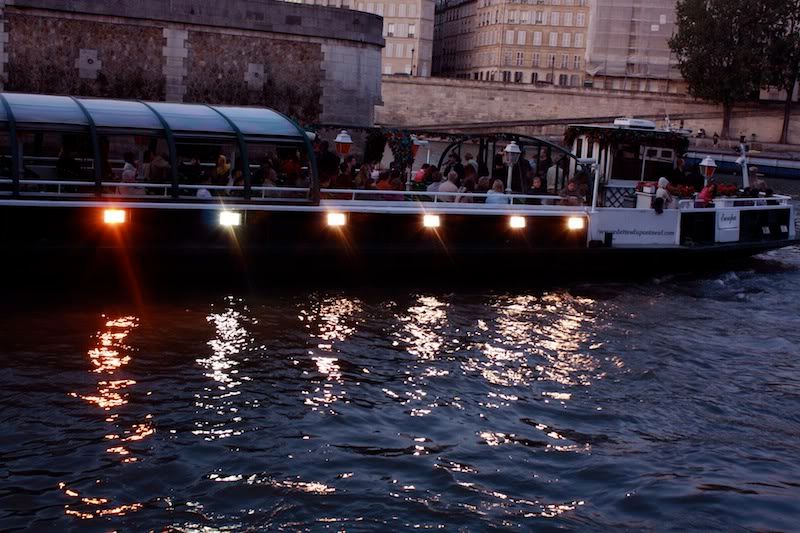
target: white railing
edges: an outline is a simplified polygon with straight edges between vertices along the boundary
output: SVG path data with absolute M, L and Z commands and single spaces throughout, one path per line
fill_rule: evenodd
M 713 199 L 713 206 L 705 207 L 696 207 L 697 199 L 680 199 L 678 203 L 680 210 L 707 209 L 762 206 L 771 206 L 780 205 L 785 206 L 789 205 L 792 199 L 790 196 L 782 195 L 765 196 L 761 195 L 758 197 L 749 198 L 743 197 L 717 197 Z
M 338 200 L 344 200 L 349 202 L 382 201 L 408 201 L 440 203 L 471 203 L 458 201 L 464 198 L 468 198 L 472 200 L 485 200 L 495 196 L 484 193 L 473 193 L 457 192 L 453 193 L 434 191 L 405 191 L 366 189 L 321 189 L 320 194 L 323 199 Z M 510 193 L 498 195 L 502 198 L 506 198 L 506 202 L 472 202 L 477 203 L 502 206 L 503 205 L 532 205 L 525 200 L 539 200 L 542 205 L 561 205 L 563 198 L 556 195 L 529 195 Z

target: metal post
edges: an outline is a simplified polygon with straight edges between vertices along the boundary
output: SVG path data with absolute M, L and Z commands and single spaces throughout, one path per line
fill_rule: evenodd
M 98 197 L 102 195 L 102 164 L 97 129 L 92 116 L 81 102 L 76 97 L 70 97 L 80 109 L 86 118 L 87 119 L 94 156 L 94 163 L 95 193 Z

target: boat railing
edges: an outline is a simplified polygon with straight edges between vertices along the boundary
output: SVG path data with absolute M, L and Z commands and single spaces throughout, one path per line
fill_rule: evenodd
M 321 189 L 320 193 L 322 200 L 340 200 L 349 202 L 398 201 L 411 201 L 436 203 L 483 203 L 489 196 L 485 193 L 450 192 L 428 191 L 407 191 L 364 189 Z M 506 202 L 499 202 L 495 205 L 561 205 L 562 197 L 555 195 L 531 195 L 512 193 L 500 195 Z M 464 202 L 463 199 L 470 199 Z
M 68 198 L 97 196 L 97 183 L 93 181 L 73 180 L 19 179 L 20 195 L 24 197 L 50 197 L 54 196 Z M 156 183 L 112 181 L 103 181 L 98 184 L 102 190 L 102 197 L 164 199 L 173 198 L 173 185 L 169 183 Z M 253 186 L 251 190 L 250 201 L 272 201 L 295 200 L 307 197 L 309 189 L 303 187 Z M 197 192 L 204 189 L 214 196 L 224 196 L 244 198 L 245 186 L 239 185 L 184 184 L 178 184 L 179 193 L 177 197 L 181 199 L 203 199 L 197 196 Z M 4 185 L 10 185 L 14 182 L 9 178 L 0 178 L 0 195 L 10 195 L 12 190 L 3 188 Z M 191 194 L 186 193 L 193 190 Z
M 709 208 L 730 208 L 741 207 L 764 206 L 775 206 L 777 205 L 786 206 L 790 204 L 792 197 L 785 195 L 772 195 L 773 196 L 745 197 L 720 197 L 714 198 L 713 205 L 709 206 L 700 205 L 695 199 L 683 199 L 679 200 L 678 205 L 680 210 L 708 209 Z

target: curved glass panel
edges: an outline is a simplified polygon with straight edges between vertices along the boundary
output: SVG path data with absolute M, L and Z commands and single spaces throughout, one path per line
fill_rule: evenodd
M 43 95 L 4 93 L 4 96 L 8 102 L 15 118 L 18 123 L 40 123 L 82 125 L 88 125 L 87 119 L 77 103 L 68 97 Z
M 5 106 L 0 103 L 0 121 L 7 121 L 8 119 Z M 5 126 L 4 129 L 6 129 Z
M 302 134 L 293 123 L 280 114 L 269 109 L 261 108 L 215 106 L 213 107 L 229 118 L 241 131 L 245 135 L 261 135 L 294 137 L 301 138 Z
M 233 134 L 234 131 L 224 117 L 205 105 L 164 103 L 153 102 L 149 104 L 162 116 L 173 131 L 178 131 L 202 133 L 224 133 Z
M 97 99 L 80 99 L 98 127 L 116 127 L 130 129 L 138 129 L 159 130 L 163 129 L 161 123 L 153 112 L 143 104 L 139 102 L 132 101 Z

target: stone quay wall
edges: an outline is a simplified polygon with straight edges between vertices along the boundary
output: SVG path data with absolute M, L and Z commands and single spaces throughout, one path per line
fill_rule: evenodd
M 586 88 L 545 88 L 522 85 L 438 78 L 416 78 L 397 76 L 383 76 L 382 85 L 383 104 L 376 108 L 376 122 L 381 125 L 446 131 L 479 132 L 505 131 L 534 135 L 561 135 L 568 123 L 610 123 L 617 117 L 647 118 L 662 123 L 667 115 L 675 123 L 683 119 L 686 128 L 704 128 L 709 136 L 722 130 L 722 110 L 720 106 L 685 96 L 653 94 Z M 731 124 L 731 135 L 753 136 L 761 142 L 777 142 L 782 124 L 783 104 L 763 103 L 739 106 L 735 109 Z M 800 145 L 800 107 L 795 110 L 790 127 L 790 140 Z
M 268 0 L 170 0 L 0 0 L 0 78 L 2 89 L 8 91 L 173 101 L 264 106 L 280 111 L 303 123 L 336 123 L 372 125 L 375 105 L 381 101 L 380 71 L 382 42 L 382 18 L 368 13 Z

